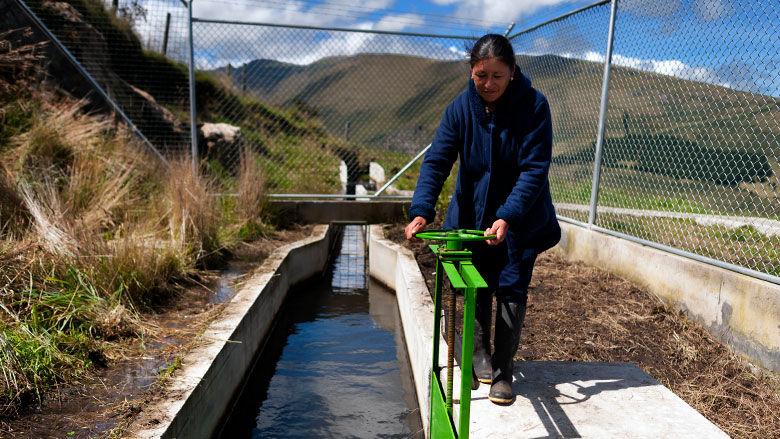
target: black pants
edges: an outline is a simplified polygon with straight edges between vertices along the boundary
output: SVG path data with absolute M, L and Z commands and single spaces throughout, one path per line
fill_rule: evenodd
M 514 250 L 510 251 L 505 241 L 496 246 L 490 246 L 483 242 L 475 242 L 468 246 L 472 253 L 472 262 L 489 286 L 484 292 L 480 291 L 479 296 L 489 296 L 488 292 L 495 293 L 498 302 L 516 302 L 526 306 L 527 300 L 527 290 L 530 283 L 537 254 L 533 249 L 518 251 Z

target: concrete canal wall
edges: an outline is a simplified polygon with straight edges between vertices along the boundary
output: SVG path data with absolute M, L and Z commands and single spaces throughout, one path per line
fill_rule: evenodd
M 553 249 L 568 260 L 578 261 L 610 271 L 638 285 L 679 309 L 684 310 L 691 319 L 703 325 L 714 337 L 737 353 L 745 355 L 769 370 L 780 372 L 780 289 L 779 285 L 629 241 L 574 225 L 561 222 L 563 232 L 561 242 Z
M 210 438 L 230 408 L 230 403 L 240 387 L 266 337 L 271 331 L 274 319 L 291 287 L 295 284 L 320 273 L 327 262 L 334 238 L 333 228 L 317 225 L 309 238 L 281 247 L 272 253 L 226 305 L 221 314 L 201 336 L 197 346 L 186 355 L 167 389 L 167 397 L 145 408 L 127 432 L 127 436 L 133 438 Z

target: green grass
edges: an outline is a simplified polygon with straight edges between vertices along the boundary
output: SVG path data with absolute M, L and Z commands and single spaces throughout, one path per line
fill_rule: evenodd
M 34 114 L 40 110 L 36 103 L 24 100 L 16 100 L 8 103 L 0 109 L 0 153 L 8 149 L 11 146 L 7 143 L 11 138 L 30 129 L 34 119 Z
M 599 191 L 599 206 L 625 208 L 641 210 L 653 210 L 684 213 L 716 214 L 699 203 L 680 197 L 664 197 L 652 194 L 643 194 L 628 188 L 615 188 L 602 186 Z M 572 182 L 563 178 L 550 177 L 551 191 L 554 202 L 590 205 L 592 182 Z
M 775 276 L 780 276 L 780 237 L 764 235 L 748 225 L 732 229 L 722 226 L 707 226 L 699 224 L 691 219 L 683 219 L 648 217 L 637 217 L 606 213 L 600 213 L 597 225 L 605 228 L 714 259 L 726 262 Z

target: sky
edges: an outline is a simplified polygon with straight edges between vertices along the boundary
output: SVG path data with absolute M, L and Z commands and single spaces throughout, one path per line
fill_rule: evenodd
M 613 56 L 614 64 L 779 97 L 780 91 L 780 23 L 780 0 L 745 0 L 738 2 L 727 0 L 619 0 Z M 477 37 L 489 32 L 504 33 L 512 25 L 511 35 L 594 2 L 577 0 L 193 0 L 193 15 L 198 18 L 250 22 Z M 338 32 L 303 31 L 278 28 L 195 23 L 196 65 L 200 68 L 215 68 L 230 63 L 235 66 L 261 57 L 303 65 L 328 56 L 351 55 L 363 52 L 403 53 L 440 59 L 463 59 L 465 41 L 449 38 L 412 38 Z M 550 54 L 603 62 L 607 37 L 609 4 L 513 39 L 516 52 L 533 55 Z M 159 19 L 167 9 L 174 11 L 174 20 L 186 25 L 186 11 L 178 0 L 140 0 L 149 12 L 147 21 L 136 26 L 152 40 L 159 39 Z

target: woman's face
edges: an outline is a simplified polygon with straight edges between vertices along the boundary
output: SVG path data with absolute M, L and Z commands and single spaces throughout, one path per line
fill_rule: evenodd
M 493 103 L 501 97 L 506 89 L 514 71 L 506 64 L 496 58 L 489 58 L 478 62 L 471 68 L 471 75 L 480 96 L 486 103 Z

